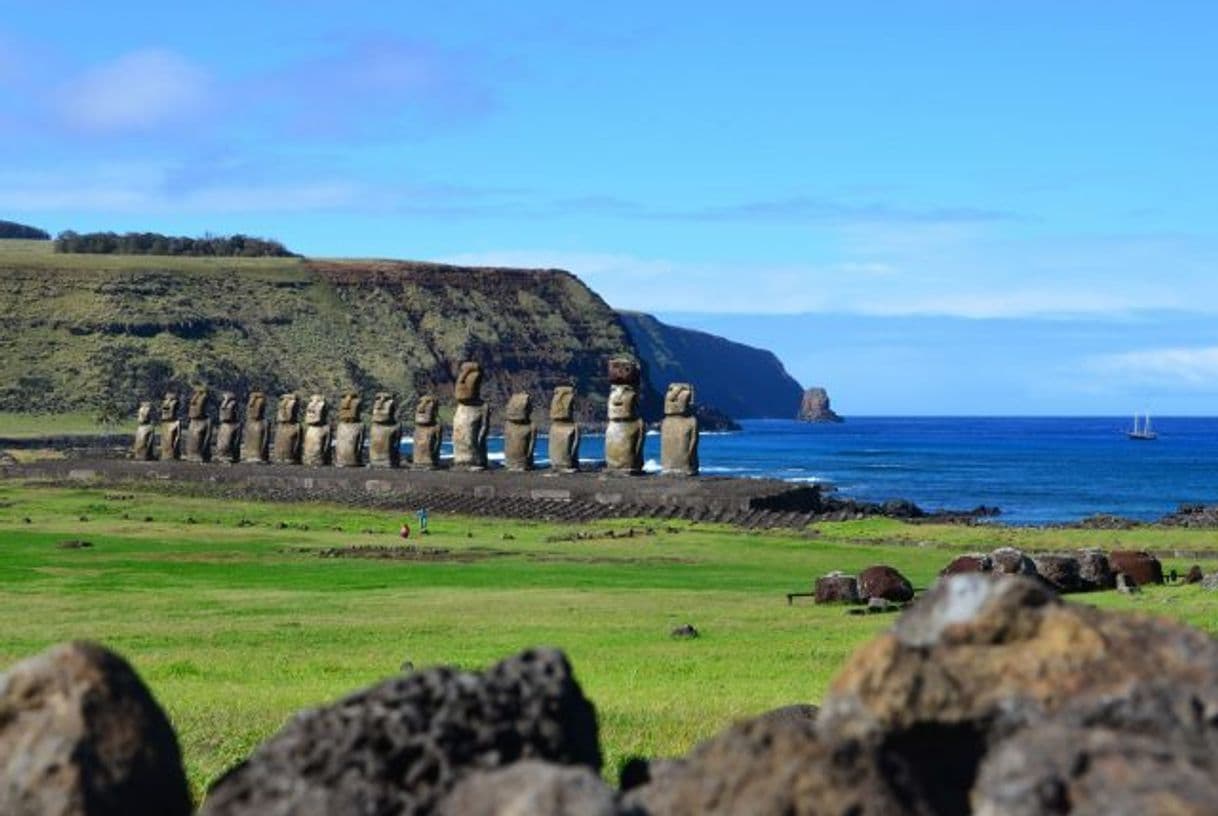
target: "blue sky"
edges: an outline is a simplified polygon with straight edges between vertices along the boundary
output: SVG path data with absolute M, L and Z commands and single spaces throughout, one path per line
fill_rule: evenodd
M 247 232 L 280 238 L 297 251 L 324 256 L 384 256 L 569 268 L 616 306 L 639 309 L 772 348 L 804 384 L 825 384 L 846 413 L 1218 413 L 1218 150 L 1217 5 L 1203 2 L 934 2 L 752 3 L 725 10 L 698 3 L 458 4 L 265 0 L 209 3 L 198 13 L 149 2 L 12 4 L 0 19 L 0 213 L 50 229 Z

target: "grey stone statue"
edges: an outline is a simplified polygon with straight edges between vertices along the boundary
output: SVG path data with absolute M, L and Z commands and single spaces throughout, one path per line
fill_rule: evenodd
M 571 472 L 579 470 L 579 456 L 580 434 L 579 426 L 574 422 L 574 403 L 575 389 L 570 386 L 558 386 L 554 392 L 550 408 L 551 421 L 548 436 L 548 453 L 551 469 Z
M 210 461 L 213 427 L 209 412 L 211 397 L 210 391 L 205 387 L 196 387 L 192 393 L 188 408 L 189 421 L 183 446 L 182 458 L 187 461 L 200 463 Z
M 138 422 L 133 445 L 132 458 L 138 461 L 149 461 L 155 458 L 154 440 L 155 436 L 155 426 L 152 420 L 152 402 L 144 401 L 139 404 L 137 415 Z
M 443 427 L 438 420 L 438 404 L 435 396 L 425 395 L 419 399 L 416 407 L 413 436 L 412 464 L 415 469 L 434 469 L 440 466 L 440 457 L 443 434 Z
M 699 473 L 698 448 L 698 422 L 693 410 L 693 387 L 686 383 L 671 383 L 668 388 L 665 399 L 665 416 L 661 425 L 661 471 L 668 475 L 693 476 Z
M 359 467 L 363 465 L 363 448 L 366 435 L 362 417 L 362 397 L 356 392 L 346 392 L 340 400 L 338 424 L 335 433 L 334 465 L 338 467 Z
M 390 393 L 380 392 L 375 396 L 372 410 L 369 449 L 369 465 L 373 467 L 382 467 L 397 468 L 400 464 L 401 427 L 397 418 L 398 405 L 396 397 Z
M 242 428 L 238 415 L 238 405 L 236 395 L 227 391 L 222 393 L 218 410 L 219 425 L 216 429 L 213 455 L 219 462 L 232 463 L 239 462 L 241 433 Z
M 179 417 L 179 398 L 177 394 L 167 392 L 162 399 L 160 410 L 160 459 L 166 461 L 180 459 L 181 427 L 181 421 Z
M 477 362 L 463 362 L 460 368 L 455 389 L 455 395 L 458 403 L 453 420 L 453 467 L 483 471 L 487 466 L 487 437 L 489 429 L 489 408 L 481 398 L 482 370 Z
M 248 463 L 265 463 L 269 461 L 269 448 L 270 436 L 268 423 L 265 417 L 267 398 L 265 392 L 255 391 L 250 393 L 247 401 L 246 414 L 241 445 L 241 461 Z
M 504 430 L 505 466 L 512 471 L 532 470 L 534 466 L 534 455 L 537 432 L 532 420 L 532 398 L 527 392 L 519 392 L 512 395 L 507 403 Z
M 605 439 L 606 469 L 611 472 L 637 474 L 643 471 L 643 447 L 646 435 L 646 425 L 638 415 L 638 389 L 640 382 L 640 372 L 636 362 L 626 358 L 614 358 L 609 365 L 611 388 L 608 407 L 608 422 Z
M 299 397 L 293 393 L 287 393 L 280 396 L 277 407 L 275 434 L 273 452 L 273 461 L 278 464 L 300 464 L 303 444 L 303 434 L 299 421 Z
M 310 398 L 305 410 L 305 427 L 302 454 L 302 462 L 306 465 L 317 466 L 328 465 L 331 461 L 331 445 L 332 433 L 329 421 L 329 408 L 325 396 L 315 393 Z

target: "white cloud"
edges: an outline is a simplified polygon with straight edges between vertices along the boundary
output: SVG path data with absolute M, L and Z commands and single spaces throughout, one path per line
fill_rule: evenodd
M 1181 386 L 1192 388 L 1218 389 L 1218 346 L 1200 347 L 1175 347 L 1134 351 L 1096 356 L 1089 361 L 1089 367 L 1098 373 L 1121 377 L 1135 384 Z
M 56 100 L 56 107 L 66 123 L 85 132 L 124 132 L 143 131 L 195 121 L 207 112 L 213 101 L 211 80 L 204 70 L 174 52 L 162 49 L 145 49 L 128 53 L 91 69 L 62 86 Z

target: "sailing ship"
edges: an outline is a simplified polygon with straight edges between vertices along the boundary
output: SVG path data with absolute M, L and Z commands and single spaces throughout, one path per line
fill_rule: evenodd
M 1133 429 L 1127 432 L 1127 438 L 1134 440 L 1153 440 L 1157 439 L 1157 433 L 1152 428 L 1149 414 L 1145 414 L 1144 421 L 1139 426 L 1139 416 L 1135 413 L 1133 423 Z

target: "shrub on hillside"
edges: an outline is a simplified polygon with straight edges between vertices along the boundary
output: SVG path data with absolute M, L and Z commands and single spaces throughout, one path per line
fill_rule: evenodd
M 50 235 L 45 230 L 15 222 L 0 220 L 0 239 L 50 240 Z
M 63 253 L 228 257 L 295 257 L 278 241 L 239 234 L 228 236 L 215 236 L 207 234 L 199 238 L 171 236 L 151 232 L 118 234 L 113 232 L 79 233 L 67 231 L 59 233 L 54 242 L 54 251 Z

